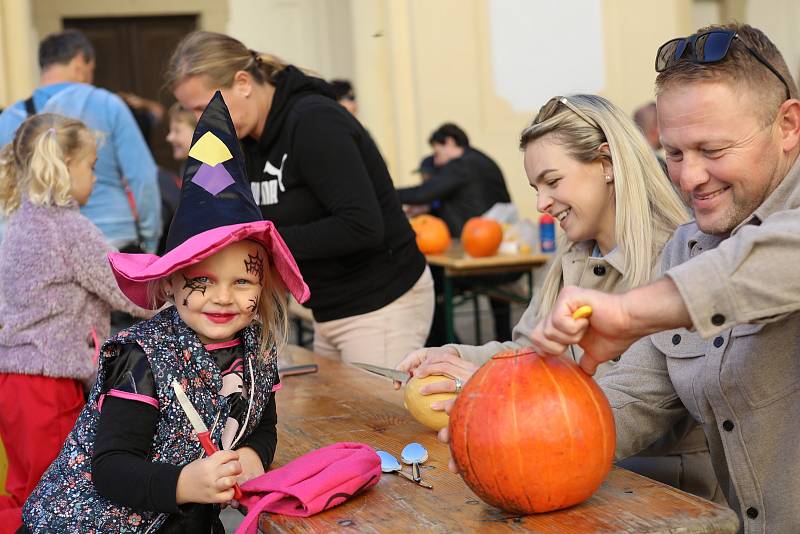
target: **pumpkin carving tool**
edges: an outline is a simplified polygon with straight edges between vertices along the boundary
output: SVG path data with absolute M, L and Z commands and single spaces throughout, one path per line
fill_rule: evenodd
M 411 378 L 411 374 L 407 372 L 394 369 L 377 366 L 370 364 L 358 362 L 353 362 L 352 365 L 381 376 L 400 382 L 404 384 Z
M 210 456 L 219 450 L 212 440 L 207 427 L 199 414 L 188 398 L 181 385 L 174 379 L 172 385 L 178 401 L 190 422 L 206 454 Z M 242 493 L 238 484 L 234 484 L 234 498 L 239 501 L 242 497 Z
M 576 309 L 572 314 L 573 319 L 587 318 L 591 316 L 592 312 L 592 307 L 587 305 L 583 305 Z

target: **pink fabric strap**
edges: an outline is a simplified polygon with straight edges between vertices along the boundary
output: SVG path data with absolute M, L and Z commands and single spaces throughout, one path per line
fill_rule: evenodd
M 381 476 L 380 459 L 372 447 L 359 443 L 344 442 L 327 446 L 310 452 L 277 469 L 268 472 L 247 482 L 241 486 L 244 495 L 240 503 L 247 508 L 247 514 L 235 534 L 254 534 L 257 529 L 258 518 L 262 512 L 267 512 L 293 516 L 307 517 L 340 504 L 377 484 Z
M 228 341 L 216 343 L 208 344 L 204 345 L 205 349 L 208 351 L 236 346 L 241 344 L 241 340 L 239 338 L 235 338 Z
M 105 394 L 101 395 L 98 404 L 98 411 L 102 411 L 102 405 L 106 396 L 115 397 L 142 402 L 149 404 L 159 410 L 159 404 L 157 399 L 146 395 L 127 392 L 115 389 L 111 389 Z

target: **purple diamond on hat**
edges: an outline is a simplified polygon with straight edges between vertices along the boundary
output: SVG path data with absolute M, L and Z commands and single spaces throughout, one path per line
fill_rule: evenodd
M 229 186 L 235 183 L 235 181 L 225 168 L 223 163 L 219 163 L 213 167 L 203 163 L 191 181 L 200 186 L 214 196 Z

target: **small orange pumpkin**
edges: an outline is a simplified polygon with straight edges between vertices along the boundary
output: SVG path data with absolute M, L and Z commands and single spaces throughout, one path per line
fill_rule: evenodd
M 439 254 L 445 251 L 450 246 L 451 240 L 451 236 L 448 228 L 445 222 L 441 218 L 426 214 L 422 214 L 411 219 L 410 222 L 412 228 L 416 234 L 416 240 L 419 250 L 424 254 Z
M 511 512 L 525 514 L 546 512 L 574 505 L 587 499 L 595 492 L 611 469 L 615 448 L 615 426 L 609 403 L 599 386 L 570 359 L 559 357 L 542 357 L 529 348 L 498 353 L 477 371 L 458 396 L 450 414 L 449 429 L 451 454 L 465 482 L 485 502 Z
M 502 226 L 496 220 L 480 217 L 473 217 L 467 221 L 462 231 L 461 239 L 464 250 L 471 256 L 476 257 L 483 257 L 495 255 L 502 241 L 503 235 Z

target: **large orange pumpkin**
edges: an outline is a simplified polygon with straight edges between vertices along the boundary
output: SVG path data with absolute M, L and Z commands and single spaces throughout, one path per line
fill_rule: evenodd
M 472 377 L 457 398 L 450 415 L 449 426 L 451 454 L 465 482 L 485 502 L 511 512 L 525 514 L 545 512 L 567 507 L 582 502 L 593 494 L 611 469 L 615 448 L 615 426 L 609 403 L 596 383 L 571 360 L 560 357 L 543 357 L 528 348 L 498 353 Z
M 503 235 L 502 226 L 496 220 L 479 217 L 473 217 L 467 221 L 462 231 L 461 240 L 464 249 L 470 256 L 477 257 L 493 256 L 496 253 L 502 241 Z
M 444 252 L 450 246 L 451 238 L 449 230 L 445 222 L 441 218 L 426 214 L 415 216 L 409 221 L 416 234 L 416 240 L 419 250 L 425 254 L 438 254 Z

